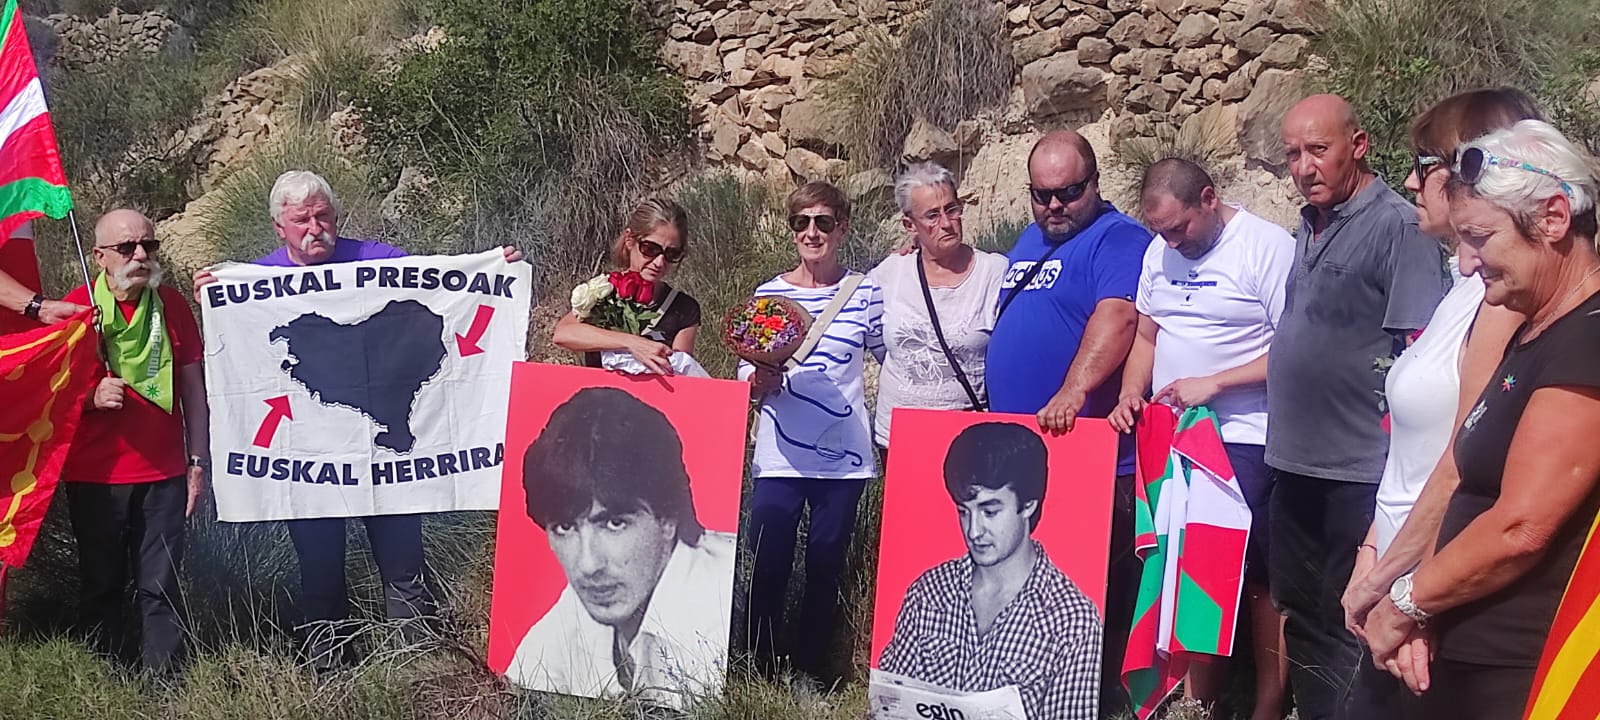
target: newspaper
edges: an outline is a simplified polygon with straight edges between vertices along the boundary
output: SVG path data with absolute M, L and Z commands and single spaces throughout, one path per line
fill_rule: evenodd
M 1018 688 L 1013 685 L 977 693 L 966 693 L 953 691 L 904 676 L 873 669 L 870 674 L 869 697 L 869 720 L 1027 720 Z

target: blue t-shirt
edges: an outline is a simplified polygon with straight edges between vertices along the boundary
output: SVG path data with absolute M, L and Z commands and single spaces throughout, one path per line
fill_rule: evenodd
M 1143 255 L 1153 236 L 1148 230 L 1107 203 L 1101 215 L 1088 227 L 1061 245 L 997 320 L 987 352 L 986 377 L 992 411 L 1029 414 L 1037 413 L 1058 392 L 1074 359 L 1088 322 L 1099 301 L 1118 297 L 1133 303 L 1138 287 Z M 1002 301 L 1029 269 L 1052 249 L 1037 225 L 1028 225 L 1007 257 L 1010 263 L 997 300 Z M 1119 368 L 1099 387 L 1090 392 L 1079 416 L 1103 419 L 1116 405 L 1122 372 Z M 1134 467 L 1131 435 L 1123 435 L 1119 445 L 1118 474 L 1130 474 Z

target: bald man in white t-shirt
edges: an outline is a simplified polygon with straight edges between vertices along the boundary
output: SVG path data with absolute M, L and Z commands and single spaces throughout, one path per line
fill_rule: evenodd
M 1108 417 L 1114 427 L 1130 433 L 1140 411 L 1150 402 L 1165 403 L 1181 409 L 1204 404 L 1217 414 L 1225 449 L 1252 513 L 1245 582 L 1256 664 L 1256 717 L 1282 717 L 1287 670 L 1283 650 L 1282 620 L 1271 602 L 1266 573 L 1267 509 L 1273 477 L 1264 457 L 1267 421 L 1266 377 L 1269 346 L 1283 311 L 1287 279 L 1294 261 L 1295 241 L 1285 229 L 1237 207 L 1221 203 L 1211 176 L 1191 161 L 1169 158 L 1154 163 L 1146 170 L 1140 193 L 1146 224 L 1156 234 L 1144 256 L 1136 302 L 1138 317 L 1136 338 L 1125 367 L 1118 406 Z M 1209 705 L 1218 699 L 1226 681 L 1217 664 L 1193 666 L 1186 684 L 1190 696 Z

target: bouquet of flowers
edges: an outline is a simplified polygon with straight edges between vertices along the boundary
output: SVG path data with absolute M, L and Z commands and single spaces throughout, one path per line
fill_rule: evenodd
M 756 296 L 732 308 L 724 319 L 722 337 L 725 346 L 737 356 L 754 364 L 777 370 L 798 351 L 812 322 L 810 314 L 795 301 L 780 296 Z
M 654 300 L 655 284 L 644 280 L 637 272 L 629 271 L 597 276 L 575 287 L 571 294 L 571 309 L 579 320 L 594 326 L 638 335 L 654 320 L 660 316 L 660 312 L 650 309 L 650 305 Z

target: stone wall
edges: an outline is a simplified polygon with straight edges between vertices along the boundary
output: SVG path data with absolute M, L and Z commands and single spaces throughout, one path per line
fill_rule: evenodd
M 172 44 L 187 52 L 190 43 L 186 32 L 163 9 L 141 13 L 125 13 L 113 7 L 106 15 L 96 18 L 60 13 L 48 15 L 43 19 L 60 39 L 53 61 L 73 67 L 114 61 L 131 52 L 153 55 Z
M 1017 70 L 1009 104 L 948 129 L 917 121 L 906 139 L 904 160 L 938 158 L 960 166 L 966 184 L 990 182 L 963 194 L 982 201 L 988 190 L 1016 185 L 1019 150 L 1045 129 L 1078 126 L 1102 154 L 1110 154 L 1120 139 L 1168 134 L 1190 121 L 1233 125 L 1228 150 L 1251 161 L 1239 171 L 1275 165 L 1278 117 L 1299 92 L 1298 69 L 1306 63 L 1317 0 L 1004 0 Z M 692 109 L 707 160 L 786 182 L 823 177 L 839 180 L 851 169 L 847 159 L 828 136 L 828 111 L 818 91 L 868 32 L 899 30 L 927 6 L 923 0 L 676 0 L 663 53 L 665 63 L 688 80 Z M 1258 172 L 1238 172 L 1254 192 L 1266 193 L 1281 216 L 1290 204 L 1283 185 Z M 995 220 L 1025 215 L 1025 207 L 1012 201 L 991 209 Z

